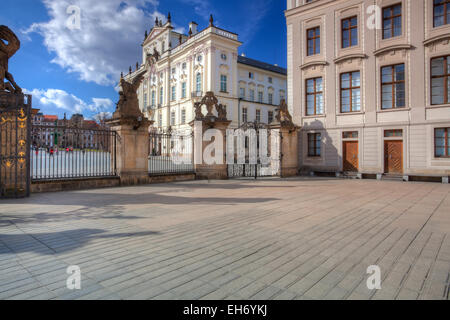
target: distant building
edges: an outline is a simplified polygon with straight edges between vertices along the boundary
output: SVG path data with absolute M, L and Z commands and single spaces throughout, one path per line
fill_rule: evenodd
M 104 124 L 100 124 L 93 120 L 85 120 L 83 114 L 73 114 L 70 119 L 67 119 L 65 114 L 63 119 L 58 119 L 57 115 L 45 115 L 35 111 L 32 117 L 33 127 L 32 138 L 34 146 L 43 147 L 59 147 L 65 148 L 69 147 L 85 149 L 85 148 L 102 149 L 102 150 L 109 149 L 110 141 L 110 136 L 104 131 L 105 127 Z
M 243 44 L 239 40 L 237 34 L 215 27 L 211 16 L 210 25 L 199 32 L 197 23 L 190 22 L 188 35 L 174 32 L 170 16 L 164 24 L 158 19 L 148 35 L 147 34 L 142 45 L 142 58 L 143 64 L 139 69 L 143 68 L 150 54 L 157 57 L 156 61 L 152 61 L 138 92 L 140 108 L 149 115 L 151 114 L 157 128 L 165 129 L 169 127 L 178 129 L 189 128 L 188 123 L 194 119 L 194 111 L 193 104 L 201 99 L 207 91 L 213 91 L 220 103 L 226 106 L 227 118 L 232 121 L 231 127 L 236 127 L 245 122 L 258 121 L 267 123 L 273 121 L 275 111 L 281 100 L 286 97 L 286 84 L 287 70 L 278 66 L 265 63 L 238 54 L 238 48 Z M 124 77 L 132 78 L 137 72 L 132 72 Z

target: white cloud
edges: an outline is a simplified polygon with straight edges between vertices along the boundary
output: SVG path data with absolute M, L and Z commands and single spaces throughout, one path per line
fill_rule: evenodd
M 55 57 L 52 61 L 68 71 L 79 75 L 80 80 L 96 83 L 102 85 L 112 85 L 117 82 L 121 71 L 127 72 L 130 65 L 134 66 L 137 61 L 141 62 L 141 44 L 143 40 L 145 30 L 151 28 L 156 17 L 163 18 L 164 16 L 156 10 L 158 0 L 111 0 L 103 1 L 81 0 L 42 0 L 47 9 L 50 20 L 46 22 L 33 24 L 25 33 L 36 32 L 40 33 L 44 39 L 44 44 L 50 52 L 54 53 Z M 69 29 L 66 24 L 71 15 L 65 12 L 70 5 L 77 5 L 80 9 L 80 29 Z M 153 13 L 148 13 L 144 7 L 153 6 Z
M 98 122 L 100 122 L 100 121 L 112 118 L 112 112 L 101 112 L 92 116 L 92 119 Z
M 92 102 L 89 103 L 79 98 L 78 97 L 63 90 L 57 89 L 35 89 L 31 90 L 24 89 L 24 93 L 33 95 L 34 102 L 33 104 L 41 108 L 45 107 L 50 108 L 52 107 L 66 111 L 70 114 L 88 112 L 96 112 L 98 113 L 103 112 L 109 109 L 113 106 L 113 102 L 109 99 L 105 98 L 92 98 Z

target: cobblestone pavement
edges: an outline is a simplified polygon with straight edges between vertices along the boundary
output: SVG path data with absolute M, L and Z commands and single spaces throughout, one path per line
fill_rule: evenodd
M 36 194 L 25 200 L 0 201 L 0 299 L 449 299 L 450 267 L 450 186 L 441 184 L 427 183 L 298 178 L 286 180 L 264 180 L 202 181 L 121 188 L 58 193 Z M 382 290 L 368 290 L 366 283 L 370 264 L 381 267 Z M 68 290 L 66 268 L 74 264 L 81 268 L 81 290 Z

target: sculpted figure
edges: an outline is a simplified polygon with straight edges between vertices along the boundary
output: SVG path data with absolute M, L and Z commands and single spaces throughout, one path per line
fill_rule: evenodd
M 195 119 L 198 120 L 203 119 L 204 115 L 203 117 L 202 108 L 202 104 L 200 102 L 196 102 L 195 104 L 194 102 L 195 115 Z
M 292 116 L 290 114 L 288 110 L 288 107 L 284 99 L 282 100 L 281 100 L 277 116 L 276 117 L 277 121 L 281 123 L 289 124 L 293 124 Z
M 116 111 L 114 114 L 114 117 L 122 116 L 123 117 L 138 117 L 143 115 L 139 108 L 137 93 L 140 84 L 143 79 L 143 72 L 137 75 L 129 82 L 122 77 L 120 80 L 119 100 L 117 104 Z
M 20 46 L 20 42 L 16 35 L 6 26 L 2 25 L 0 27 L 0 91 L 8 91 L 12 93 L 22 93 L 21 88 L 16 84 L 12 75 L 8 71 L 8 62 L 11 57 L 19 50 Z M 5 80 L 10 81 L 5 83 Z M 5 40 L 7 43 L 6 45 Z
M 216 107 L 216 109 L 218 114 L 218 118 L 221 120 L 226 120 L 227 118 L 227 112 L 225 106 L 221 104 L 217 104 Z

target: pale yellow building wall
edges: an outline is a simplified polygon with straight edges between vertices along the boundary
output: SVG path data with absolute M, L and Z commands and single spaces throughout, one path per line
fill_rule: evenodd
M 437 56 L 450 55 L 450 24 L 433 29 L 432 0 L 317 0 L 307 3 L 303 0 L 288 0 L 286 15 L 287 26 L 288 70 L 288 103 L 296 123 L 302 127 L 300 135 L 300 163 L 304 171 L 314 170 L 321 171 L 339 171 L 343 169 L 342 159 L 343 131 L 359 131 L 359 172 L 384 173 L 384 129 L 403 129 L 403 149 L 404 161 L 403 166 L 405 174 L 427 174 L 446 175 L 450 174 L 450 158 L 434 158 L 434 128 L 450 127 L 450 104 L 435 106 L 430 102 L 430 59 Z M 404 62 L 406 81 L 406 107 L 401 109 L 381 110 L 381 67 Z M 367 26 L 369 6 L 377 4 L 380 8 L 402 2 L 402 34 L 398 37 L 382 40 L 382 30 L 370 30 Z M 340 113 L 340 90 L 339 77 L 342 72 L 361 71 L 361 112 L 346 114 Z M 322 76 L 324 84 L 325 114 L 318 116 L 306 116 L 305 107 L 305 79 Z M 355 15 L 358 17 L 358 45 L 347 49 L 341 49 L 341 19 Z M 310 56 L 306 56 L 306 29 L 319 25 L 321 29 L 321 54 Z M 309 158 L 307 154 L 307 132 L 322 132 L 322 156 L 318 158 Z

